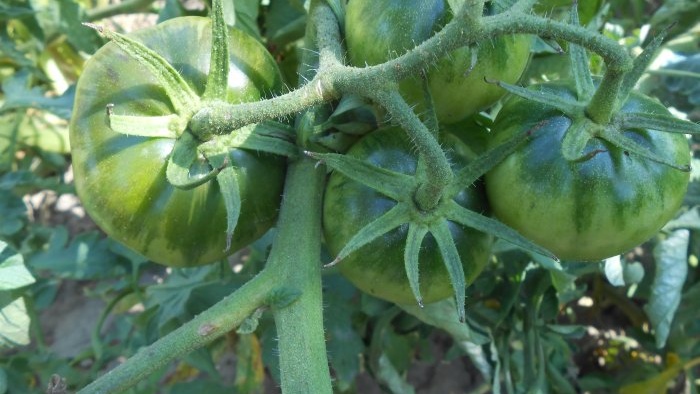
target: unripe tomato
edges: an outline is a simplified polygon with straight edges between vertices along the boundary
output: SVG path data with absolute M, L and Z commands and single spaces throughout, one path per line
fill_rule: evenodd
M 435 109 L 439 122 L 453 123 L 490 106 L 504 95 L 504 91 L 495 85 L 485 82 L 484 78 L 513 83 L 520 78 L 530 58 L 531 37 L 524 35 L 502 36 L 479 44 L 474 49 L 466 47 L 454 51 L 427 67 L 430 92 L 435 105 Z M 345 22 L 346 28 L 345 35 L 350 63 L 359 67 L 378 64 L 399 56 L 429 38 L 453 17 L 446 0 L 350 0 L 347 6 Z M 424 96 L 421 79 L 410 78 L 400 83 L 400 91 L 409 104 L 417 106 L 417 113 L 424 108 Z M 472 50 L 477 50 L 477 62 L 472 70 Z M 486 6 L 488 13 L 491 6 Z
M 339 266 L 341 273 L 360 289 L 374 296 L 400 304 L 414 304 L 416 300 L 411 290 L 405 269 L 404 254 L 408 226 L 404 225 L 381 236 L 340 261 Z M 333 172 L 328 182 L 324 199 L 323 218 L 325 240 L 330 252 L 335 256 L 359 230 L 394 207 L 396 202 L 373 189 L 350 179 L 338 172 Z M 416 151 L 402 129 L 394 127 L 375 131 L 365 136 L 349 149 L 347 155 L 386 169 L 411 175 L 415 173 L 417 164 Z M 453 290 L 449 276 L 436 243 L 429 233 L 423 241 L 419 258 L 420 286 L 424 302 L 429 303 L 452 296 Z M 481 272 L 490 257 L 491 236 L 472 229 L 450 222 L 449 226 L 460 256 L 467 283 L 471 283 Z M 481 183 L 463 191 L 454 198 L 457 203 L 476 212 L 488 212 Z M 446 135 L 442 143 L 455 170 L 463 167 L 468 162 L 467 149 L 456 137 Z
M 561 154 L 562 137 L 573 121 L 554 108 L 513 96 L 504 106 L 495 120 L 491 145 L 495 146 L 524 131 L 537 128 L 535 136 L 488 173 L 485 178 L 487 192 L 493 211 L 499 219 L 536 243 L 548 249 L 561 259 L 586 261 L 604 259 L 624 252 L 650 238 L 676 214 L 681 204 L 689 182 L 689 173 L 632 154 L 599 138 L 592 138 L 584 151 L 592 156 L 582 161 L 567 161 Z M 630 129 L 622 132 L 657 155 L 680 165 L 687 165 L 690 159 L 688 142 L 684 135 L 652 130 Z M 669 114 L 668 110 L 658 102 L 640 94 L 632 93 L 622 108 L 622 112 L 642 112 L 654 114 Z M 570 101 L 576 100 L 575 88 L 561 83 L 536 86 Z
M 166 180 L 166 168 L 175 140 L 167 138 L 151 138 L 118 134 L 109 127 L 105 106 L 113 104 L 114 113 L 137 116 L 172 114 L 174 110 L 155 77 L 112 43 L 108 43 L 89 60 L 78 84 L 70 131 L 76 189 L 89 214 L 106 233 L 154 261 L 174 266 L 190 266 L 208 263 L 224 257 L 258 238 L 272 226 L 276 217 L 282 191 L 286 160 L 277 156 L 239 149 L 232 150 L 229 156 L 236 171 L 242 203 L 240 216 L 233 236 L 231 248 L 226 252 L 226 210 L 218 184 L 212 181 L 191 190 L 177 189 Z M 154 27 L 137 32 L 132 37 L 154 50 L 167 60 L 199 95 L 203 93 L 208 72 L 211 46 L 211 25 L 208 18 L 184 17 L 170 20 Z M 281 85 L 281 78 L 275 62 L 262 45 L 243 32 L 232 28 L 230 32 L 230 71 L 228 81 L 228 102 L 255 101 L 277 90 Z M 202 172 L 211 171 L 211 166 L 201 157 L 199 167 Z

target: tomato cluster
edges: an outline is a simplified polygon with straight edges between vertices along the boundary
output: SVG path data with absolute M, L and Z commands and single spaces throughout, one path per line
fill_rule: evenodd
M 240 194 L 240 215 L 230 246 L 226 243 L 227 211 L 219 183 L 207 182 L 187 190 L 173 186 L 166 177 L 168 159 L 172 156 L 176 139 L 144 137 L 115 132 L 110 126 L 109 111 L 134 116 L 163 116 L 173 113 L 173 106 L 153 75 L 142 71 L 140 62 L 109 43 L 90 60 L 78 85 L 71 132 L 76 187 L 89 213 L 107 233 L 156 262 L 176 266 L 206 265 L 254 241 L 274 224 L 282 192 L 286 159 L 250 149 L 230 148 L 223 163 L 232 166 Z M 688 183 L 688 174 L 661 162 L 642 157 L 587 131 L 592 135 L 578 160 L 563 157 L 562 146 L 568 129 L 579 119 L 550 106 L 517 97 L 507 100 L 492 126 L 488 147 L 495 149 L 522 134 L 530 137 L 481 180 L 443 197 L 481 216 L 493 215 L 521 234 L 563 259 L 590 261 L 617 255 L 649 238 L 678 211 Z M 495 103 L 506 91 L 483 80 L 518 81 L 529 60 L 531 38 L 526 36 L 503 36 L 477 46 L 457 50 L 426 68 L 426 85 L 417 77 L 401 82 L 399 92 L 419 113 L 433 109 L 440 125 L 454 124 Z M 453 17 L 447 0 L 353 0 L 348 3 L 345 25 L 349 61 L 356 66 L 379 64 L 404 53 L 429 38 Z M 406 275 L 407 224 L 379 235 L 343 259 L 339 270 L 364 291 L 397 303 L 411 303 L 417 291 Z M 329 178 L 323 205 L 325 240 L 330 252 L 337 255 L 355 235 L 392 209 L 397 202 L 336 170 Z M 172 20 L 134 35 L 138 41 L 158 52 L 179 74 L 194 92 L 202 97 L 210 60 L 211 25 L 208 19 L 189 17 Z M 240 30 L 231 29 L 227 102 L 257 101 L 279 90 L 282 82 L 275 62 L 263 46 Z M 345 155 L 352 159 L 418 179 L 422 163 L 413 144 L 399 127 L 387 127 L 364 136 Z M 428 234 L 419 249 L 420 291 L 426 303 L 452 295 L 453 273 L 442 263 L 449 251 Z M 489 260 L 492 236 L 452 221 L 448 224 L 467 284 L 474 280 Z M 643 148 L 676 163 L 686 164 L 690 156 L 685 136 L 637 127 L 619 129 L 619 133 Z M 445 132 L 438 136 L 455 174 L 470 163 L 469 148 Z M 668 115 L 668 111 L 658 103 L 635 92 L 617 112 Z M 533 88 L 566 101 L 576 101 L 577 93 L 570 83 L 543 84 Z M 191 177 L 220 170 L 200 154 L 189 170 Z M 416 202 L 410 220 L 429 222 L 435 215 Z M 425 105 L 426 89 L 433 105 Z M 471 130 L 459 130 L 465 137 Z

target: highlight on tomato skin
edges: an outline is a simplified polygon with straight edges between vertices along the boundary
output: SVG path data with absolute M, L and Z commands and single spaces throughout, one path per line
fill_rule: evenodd
M 681 205 L 689 183 L 689 173 L 630 153 L 600 138 L 591 139 L 585 149 L 587 159 L 575 162 L 567 161 L 561 154 L 562 138 L 573 121 L 555 109 L 514 96 L 506 102 L 498 115 L 492 128 L 493 138 L 490 142 L 493 146 L 538 123 L 543 125 L 538 134 L 492 170 L 485 177 L 486 189 L 490 204 L 496 217 L 522 234 L 551 251 L 563 260 L 596 261 L 623 253 L 649 239 L 676 215 Z M 650 130 L 632 129 L 623 131 L 625 135 L 666 160 L 683 165 L 689 164 L 690 154 L 687 138 L 682 134 Z M 621 113 L 637 112 L 667 115 L 669 110 L 655 100 L 634 92 L 622 108 Z M 570 101 L 575 99 L 575 88 L 561 82 L 536 86 Z
M 77 191 L 88 213 L 107 234 L 155 262 L 176 267 L 196 266 L 217 261 L 256 240 L 274 224 L 280 204 L 286 164 L 284 157 L 241 149 L 232 149 L 229 155 L 243 203 L 230 249 L 226 243 L 226 211 L 220 189 L 216 182 L 209 182 L 188 191 L 172 186 L 166 178 L 166 167 L 176 140 L 168 138 L 152 138 L 124 135 L 111 130 L 106 120 L 105 108 L 109 103 L 112 112 L 122 115 L 143 116 L 169 115 L 174 112 L 171 103 L 152 75 L 112 43 L 108 43 L 89 60 L 78 84 L 70 134 Z M 175 68 L 198 95 L 203 95 L 208 72 L 211 43 L 211 24 L 208 18 L 183 16 L 137 32 L 131 36 L 157 52 Z M 228 80 L 227 99 L 236 102 L 260 100 L 281 89 L 282 81 L 277 65 L 264 47 L 253 38 L 237 29 L 230 29 L 230 76 Z M 202 158 L 191 168 L 192 176 L 212 170 L 211 165 Z

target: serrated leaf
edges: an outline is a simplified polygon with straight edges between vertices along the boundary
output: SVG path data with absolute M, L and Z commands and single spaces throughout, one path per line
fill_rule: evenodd
M 8 245 L 0 239 L 0 291 L 15 289 L 26 286 L 35 282 L 35 280 L 31 273 L 25 268 L 23 257 Z
M 185 269 L 173 269 L 172 273 L 160 284 L 150 286 L 146 291 L 146 300 L 145 304 L 147 308 L 154 307 L 158 307 L 157 315 L 158 317 L 158 326 L 163 327 L 172 320 L 182 318 L 186 321 L 190 316 L 188 309 L 188 302 L 194 290 L 207 286 L 212 283 L 208 278 L 213 268 L 209 266 L 204 267 Z
M 689 242 L 689 230 L 681 229 L 672 232 L 667 239 L 663 240 L 655 247 L 653 252 L 656 264 L 655 277 L 652 286 L 652 292 L 648 303 L 644 308 L 655 331 L 656 346 L 661 349 L 665 344 L 668 337 L 673 319 L 681 299 L 683 286 L 688 272 L 687 253 Z
M 4 81 L 2 85 L 2 89 L 5 101 L 0 109 L 0 113 L 18 109 L 35 108 L 48 111 L 63 119 L 68 119 L 70 118 L 75 96 L 75 84 L 60 96 L 56 97 L 47 97 L 45 92 L 39 87 L 28 87 L 29 74 L 25 72 L 19 72 Z
M 120 258 L 109 249 L 109 241 L 96 231 L 83 233 L 69 241 L 69 234 L 65 227 L 56 227 L 51 230 L 51 234 L 49 238 L 47 247 L 42 250 L 27 257 L 27 264 L 35 269 L 51 271 L 55 275 L 61 277 L 81 280 L 102 278 L 123 275 L 126 271 Z
M 15 298 L 7 292 L 0 292 L 0 305 L 4 305 L 0 311 L 0 348 L 8 348 L 30 344 L 29 331 L 30 319 L 27 313 L 25 303 L 23 297 Z

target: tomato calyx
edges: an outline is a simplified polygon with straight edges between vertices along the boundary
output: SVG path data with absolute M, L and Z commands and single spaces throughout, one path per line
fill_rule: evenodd
M 514 230 L 496 220 L 465 208 L 454 200 L 458 194 L 474 184 L 483 173 L 501 160 L 521 142 L 530 136 L 526 133 L 517 143 L 509 142 L 493 150 L 469 164 L 457 173 L 454 179 L 436 200 L 436 206 L 427 210 L 420 207 L 414 196 L 422 182 L 423 172 L 420 161 L 415 175 L 409 175 L 373 165 L 353 157 L 334 153 L 304 152 L 308 155 L 318 160 L 352 180 L 366 186 L 395 201 L 396 205 L 358 231 L 344 246 L 328 266 L 333 266 L 372 241 L 401 226 L 407 226 L 408 230 L 404 252 L 404 263 L 409 285 L 418 305 L 423 306 L 423 298 L 420 291 L 419 268 L 419 253 L 423 242 L 429 234 L 434 238 L 451 282 L 457 306 L 457 311 L 461 321 L 465 320 L 465 289 L 466 285 L 464 269 L 452 234 L 449 228 L 451 222 L 496 236 L 534 253 L 541 254 L 556 260 L 554 255 L 523 237 Z
M 609 70 L 602 80 L 593 78 L 588 68 L 589 59 L 584 48 L 573 43 L 569 44 L 569 55 L 575 92 L 575 97 L 563 95 L 561 89 L 538 85 L 527 88 L 511 85 L 506 83 L 489 81 L 498 85 L 510 93 L 541 105 L 540 111 L 549 111 L 554 110 L 564 115 L 571 123 L 562 140 L 562 155 L 567 161 L 574 162 L 586 161 L 596 155 L 599 151 L 588 146 L 592 139 L 602 139 L 630 153 L 651 161 L 669 166 L 681 171 L 690 171 L 690 166 L 686 164 L 678 164 L 661 157 L 624 133 L 636 129 L 649 129 L 674 133 L 700 134 L 700 126 L 668 115 L 621 111 L 634 87 L 663 41 L 664 33 L 652 41 L 634 61 L 632 70 L 622 74 Z M 571 14 L 571 23 L 579 25 L 578 14 L 574 5 Z

